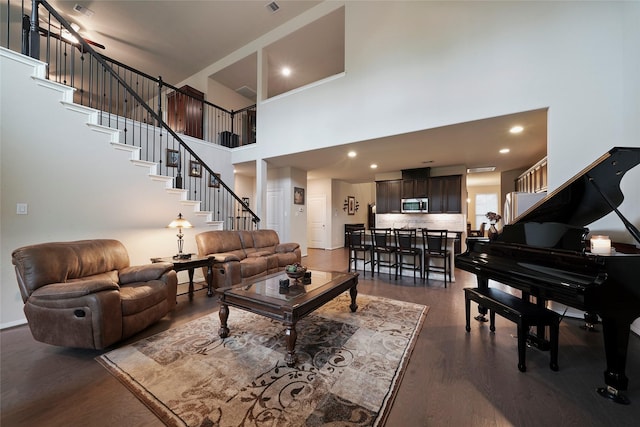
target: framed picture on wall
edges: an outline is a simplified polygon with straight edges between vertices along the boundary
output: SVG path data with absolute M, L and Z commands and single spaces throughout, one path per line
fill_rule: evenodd
M 351 196 L 348 196 L 348 215 L 355 215 L 355 197 Z
M 247 197 L 243 197 L 242 200 L 245 206 L 242 207 L 242 211 L 245 212 L 249 210 L 250 203 L 250 199 Z
M 294 204 L 300 205 L 304 205 L 305 201 L 305 190 L 302 188 L 298 187 L 294 187 Z
M 209 187 L 218 188 L 220 187 L 220 174 L 216 173 L 210 174 Z
M 201 177 L 202 175 L 202 165 L 197 161 L 192 161 L 194 160 L 190 161 L 189 176 L 196 177 Z
M 180 161 L 180 154 L 178 150 L 168 149 L 167 147 L 166 152 L 166 159 L 167 167 L 177 167 Z

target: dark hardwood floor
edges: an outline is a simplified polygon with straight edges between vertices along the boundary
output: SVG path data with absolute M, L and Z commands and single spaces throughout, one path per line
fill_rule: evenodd
M 464 286 L 475 286 L 475 276 L 456 269 L 456 282 L 445 289 L 442 283 L 414 284 L 412 276 L 395 282 L 385 274 L 374 277 L 360 275 L 358 292 L 424 304 L 431 307 L 416 344 L 386 425 L 393 426 L 623 426 L 639 425 L 640 412 L 640 337 L 631 334 L 627 372 L 630 382 L 627 395 L 633 402 L 628 406 L 619 405 L 597 395 L 595 389 L 603 384 L 605 360 L 601 333 L 588 332 L 580 328 L 582 322 L 577 319 L 563 319 L 560 330 L 559 372 L 549 370 L 549 353 L 531 349 L 527 351 L 527 373 L 518 372 L 516 329 L 512 323 L 497 316 L 495 333 L 490 333 L 487 325 L 473 321 L 470 334 L 464 330 Z M 103 352 L 60 348 L 36 342 L 25 325 L 0 332 L 1 358 L 1 426 L 156 426 L 160 424 L 157 418 L 124 387 L 93 359 Z M 179 296 L 177 309 L 158 323 L 125 343 L 131 342 L 187 322 L 218 308 L 215 299 L 206 297 L 206 292 L 197 292 L 192 302 L 185 296 Z M 316 269 L 347 270 L 347 255 L 345 250 L 324 251 L 310 249 L 302 263 Z

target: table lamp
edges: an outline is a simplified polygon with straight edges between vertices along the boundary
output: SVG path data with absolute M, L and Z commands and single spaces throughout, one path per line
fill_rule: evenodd
M 177 233 L 178 240 L 178 253 L 172 257 L 175 259 L 189 259 L 191 256 L 191 254 L 183 254 L 183 237 L 182 228 L 191 228 L 193 227 L 191 223 L 185 219 L 182 218 L 182 214 L 179 213 L 178 217 L 171 222 L 167 227 L 170 228 L 178 228 L 178 235 Z

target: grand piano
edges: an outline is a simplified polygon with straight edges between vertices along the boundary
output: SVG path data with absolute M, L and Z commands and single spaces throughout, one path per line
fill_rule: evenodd
M 619 403 L 628 404 L 629 400 L 622 392 L 628 388 L 628 379 L 625 374 L 630 325 L 640 314 L 640 253 L 625 254 L 615 251 L 609 255 L 590 254 L 587 238 L 589 230 L 586 226 L 612 212 L 617 214 L 633 238 L 640 244 L 640 231 L 626 219 L 618 209 L 624 198 L 620 188 L 620 182 L 625 173 L 640 163 L 640 148 L 614 147 L 574 177 L 503 228 L 502 232 L 493 240 L 468 238 L 466 251 L 455 258 L 456 267 L 476 274 L 479 289 L 488 287 L 490 279 L 521 290 L 523 298 L 535 297 L 537 304 L 544 305 L 548 301 L 555 301 L 586 312 L 588 317 L 601 319 L 606 359 L 605 386 L 597 389 L 598 393 Z M 479 307 L 480 315 L 477 319 L 482 321 L 487 308 Z

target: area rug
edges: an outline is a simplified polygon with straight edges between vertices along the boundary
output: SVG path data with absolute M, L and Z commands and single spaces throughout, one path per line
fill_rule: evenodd
M 168 426 L 370 426 L 383 425 L 389 410 L 428 310 L 427 306 L 360 294 L 357 298 L 358 309 L 354 314 L 349 310 L 350 296 L 346 292 L 297 323 L 296 366 L 289 369 L 284 361 L 286 348 L 283 323 L 231 307 L 228 322 L 230 336 L 222 340 L 218 335 L 219 319 L 217 312 L 102 355 L 96 359 L 125 385 Z

